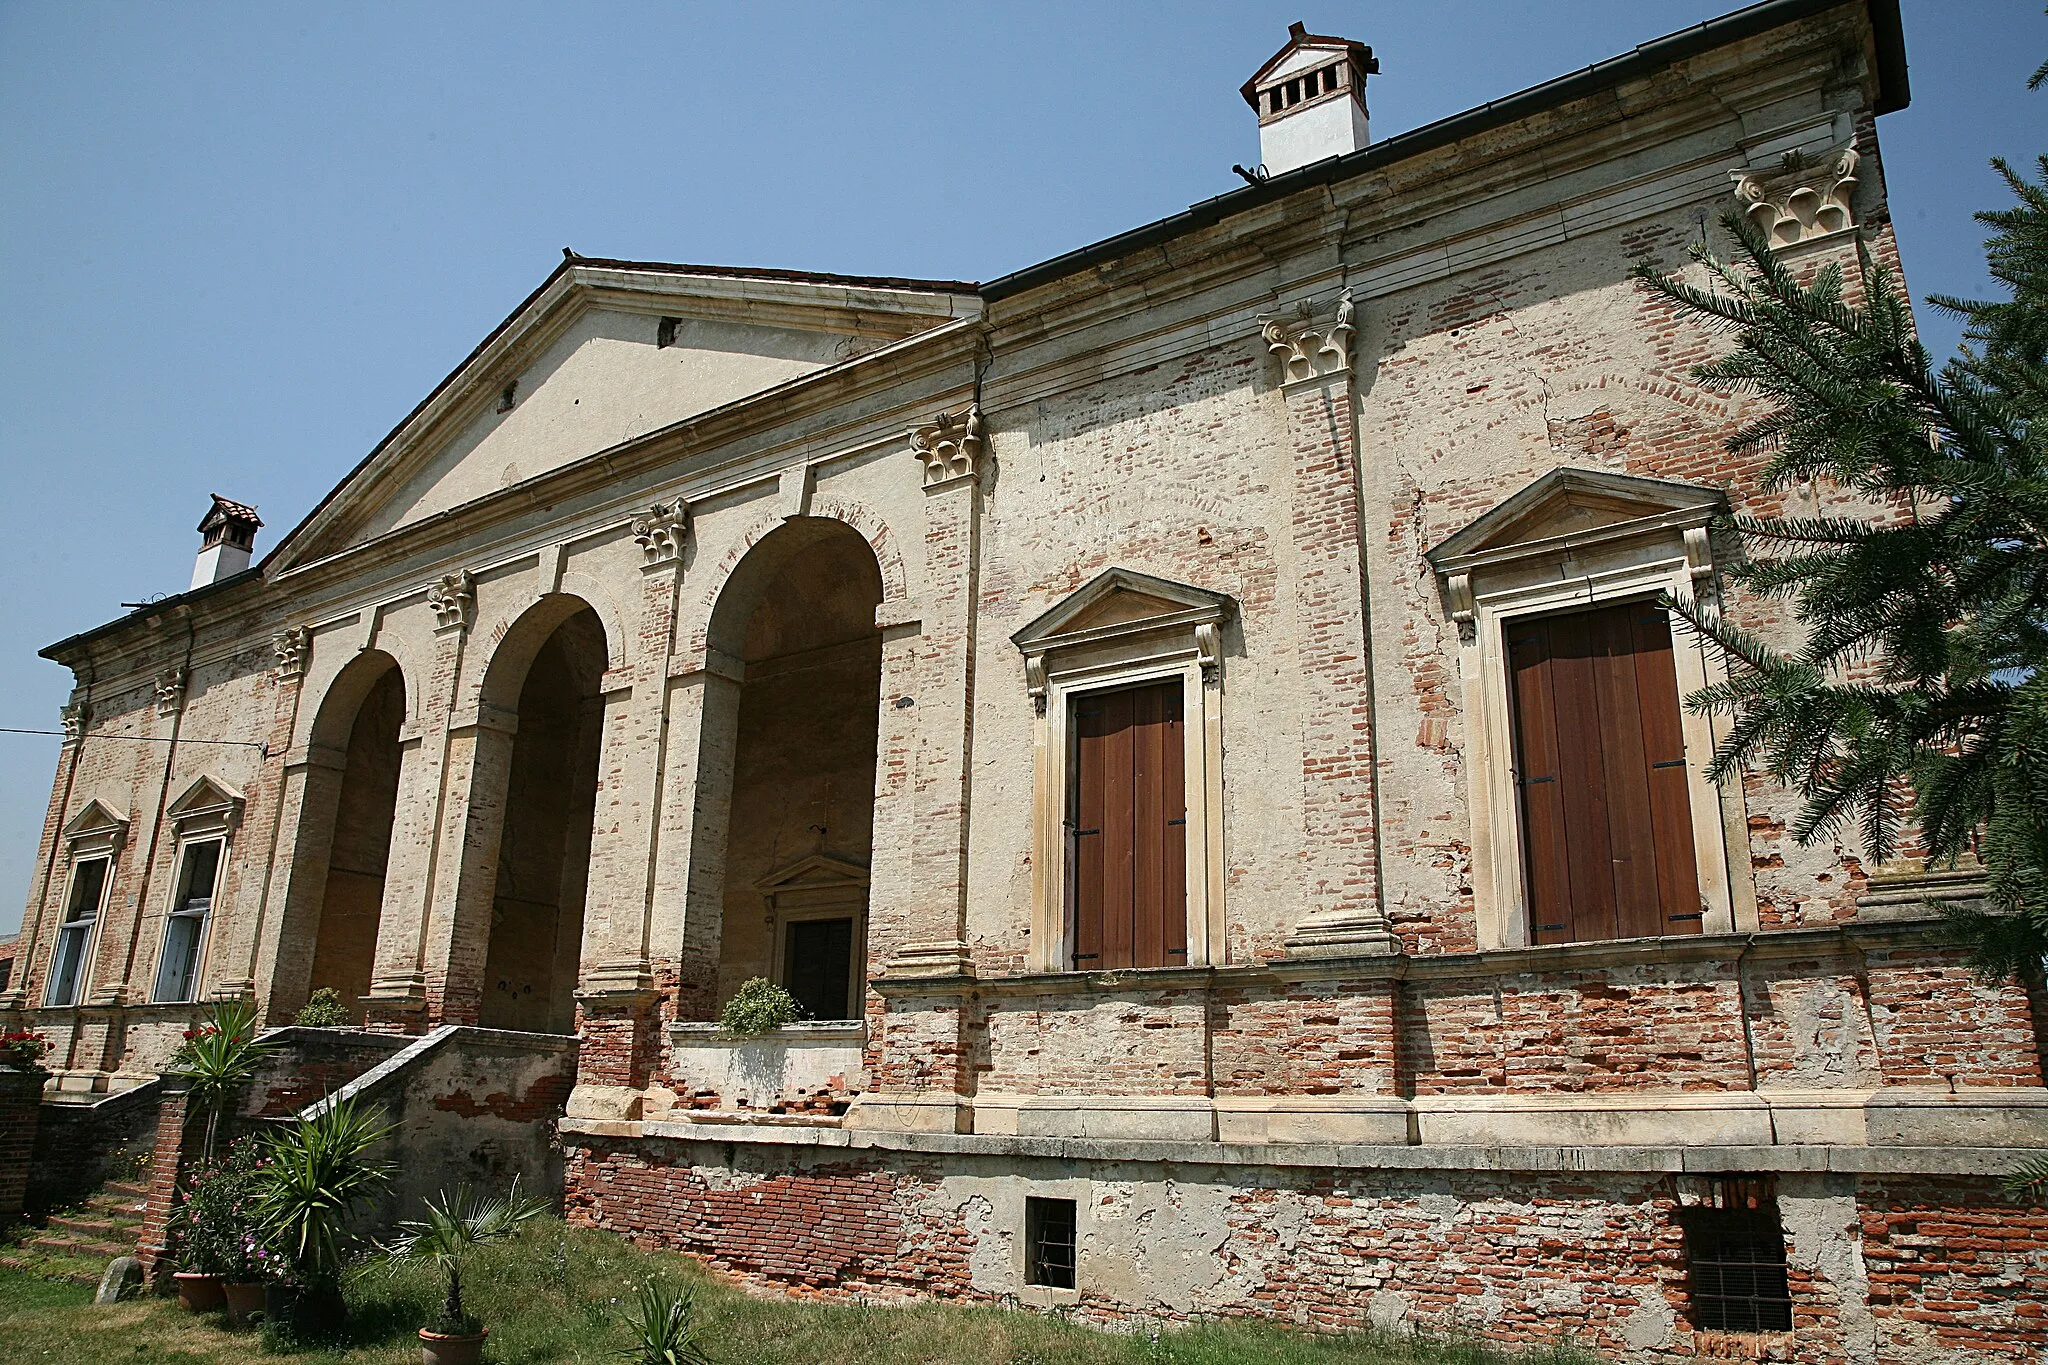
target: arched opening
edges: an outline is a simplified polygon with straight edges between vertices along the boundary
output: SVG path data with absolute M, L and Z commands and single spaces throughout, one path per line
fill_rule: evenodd
M 554 598 L 540 605 L 507 636 L 485 686 L 486 703 L 509 691 L 529 637 L 545 629 L 547 617 L 568 611 L 531 652 L 512 705 L 518 719 L 506 772 L 486 956 L 476 1021 L 486 1027 L 553 1032 L 572 1032 L 602 734 L 601 680 L 608 660 L 604 630 L 596 612 L 572 598 Z
M 370 990 L 390 851 L 401 765 L 401 733 L 407 701 L 402 671 L 388 655 L 371 651 L 351 663 L 330 691 L 313 734 L 314 744 L 344 754 L 334 801 L 325 875 L 319 898 L 310 969 L 303 994 L 331 987 L 357 1022 L 362 1021 L 362 998 Z
M 872 852 L 882 638 L 874 618 L 883 593 L 881 570 L 865 538 L 838 520 L 800 518 L 771 533 L 749 552 L 722 593 L 711 623 L 709 644 L 742 663 L 740 686 L 725 691 L 724 716 L 706 713 L 707 740 L 718 727 L 730 736 L 732 762 L 725 834 L 715 997 L 726 1000 L 746 980 L 762 976 L 787 987 L 814 1019 L 858 1018 L 863 1014 L 868 866 Z

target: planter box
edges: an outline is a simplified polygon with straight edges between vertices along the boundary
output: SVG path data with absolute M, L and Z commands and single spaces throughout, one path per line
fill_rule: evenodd
M 686 1095 L 702 1090 L 716 1091 L 722 1108 L 764 1108 L 806 1092 L 860 1090 L 865 1027 L 861 1020 L 797 1023 L 758 1035 L 732 1035 L 714 1023 L 675 1024 L 670 1027 L 674 1088 Z

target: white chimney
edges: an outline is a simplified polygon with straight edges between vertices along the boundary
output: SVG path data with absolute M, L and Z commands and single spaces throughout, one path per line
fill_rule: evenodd
M 1240 90 L 1258 114 L 1263 171 L 1270 176 L 1366 147 L 1368 140 L 1368 119 L 1364 93 L 1367 76 L 1380 69 L 1370 47 L 1346 39 L 1309 34 L 1301 22 L 1290 25 L 1288 41 Z
M 190 587 L 194 589 L 223 580 L 248 568 L 252 557 L 254 534 L 263 524 L 255 509 L 213 494 L 211 507 L 197 528 L 204 538 L 197 558 Z

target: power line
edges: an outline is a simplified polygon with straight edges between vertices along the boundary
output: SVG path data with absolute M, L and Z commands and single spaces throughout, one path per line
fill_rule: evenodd
M 124 740 L 132 742 L 171 744 L 190 744 L 254 748 L 265 760 L 271 755 L 267 744 L 245 741 L 225 741 L 182 737 L 177 738 L 112 734 L 91 735 L 94 740 Z M 68 737 L 65 731 L 14 727 L 0 727 L 0 733 Z

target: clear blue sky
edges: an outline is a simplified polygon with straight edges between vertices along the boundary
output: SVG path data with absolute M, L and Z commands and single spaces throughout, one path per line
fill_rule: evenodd
M 260 505 L 268 548 L 573 248 L 590 255 L 986 280 L 1232 189 L 1231 163 L 1257 160 L 1256 126 L 1235 90 L 1295 21 L 1373 44 L 1384 68 L 1369 89 L 1375 136 L 1388 136 L 1531 85 L 1733 8 L 1733 0 L 1436 0 L 1208 0 L 1171 4 L 519 3 L 155 4 L 0 0 L 0 472 L 9 518 L 0 565 L 0 725 L 52 728 L 70 676 L 35 650 L 121 613 L 119 604 L 184 587 L 209 491 Z M 1973 294 L 1985 286 L 1975 210 L 2004 204 L 1988 156 L 2027 161 L 2048 147 L 2048 91 L 2029 96 L 2023 82 L 2048 49 L 2039 0 L 1905 0 L 1913 106 L 1879 125 L 1911 290 Z M 18 921 L 54 769 L 56 739 L 0 735 L 0 933 Z M 1931 341 L 1952 346 L 1954 327 L 1923 311 Z

